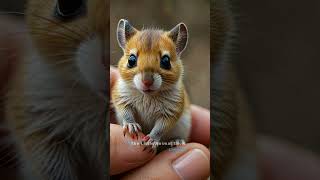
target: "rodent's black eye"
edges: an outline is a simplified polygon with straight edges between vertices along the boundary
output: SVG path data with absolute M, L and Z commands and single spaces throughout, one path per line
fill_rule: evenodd
M 170 58 L 168 55 L 165 55 L 161 57 L 160 63 L 160 67 L 167 70 L 171 69 Z
M 136 56 L 132 54 L 131 56 L 130 54 L 128 61 L 128 65 L 127 63 L 128 68 L 132 68 L 136 66 L 137 64 L 137 57 Z
M 63 20 L 67 20 L 71 18 L 73 18 L 79 15 L 83 12 L 84 12 L 85 8 L 85 0 L 57 0 L 57 3 L 55 12 L 56 16 L 63 19 Z

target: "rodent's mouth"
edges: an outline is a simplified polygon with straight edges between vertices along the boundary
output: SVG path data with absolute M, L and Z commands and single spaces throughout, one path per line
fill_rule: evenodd
M 157 90 L 147 89 L 141 89 L 141 92 L 145 94 L 154 94 L 156 91 Z
M 148 93 L 154 92 L 154 90 L 148 89 L 144 90 L 141 91 Z

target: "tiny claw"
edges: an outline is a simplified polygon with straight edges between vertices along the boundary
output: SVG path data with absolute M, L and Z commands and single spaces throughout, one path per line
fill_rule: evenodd
M 148 147 L 144 147 L 143 151 L 145 151 L 147 148 Z
M 137 132 L 135 132 L 136 138 L 138 141 L 138 137 L 139 137 Z
M 125 138 L 126 133 L 124 130 L 123 135 Z
M 152 147 L 149 151 L 150 154 L 152 152 L 153 154 L 153 150 Z
M 145 141 L 147 141 L 151 138 L 148 136 L 144 136 L 142 140 Z

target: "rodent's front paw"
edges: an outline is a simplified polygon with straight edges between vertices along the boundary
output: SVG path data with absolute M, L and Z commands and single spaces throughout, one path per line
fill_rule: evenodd
M 148 151 L 153 153 L 156 152 L 158 146 L 160 142 L 160 140 L 155 138 L 153 138 L 149 135 L 147 135 L 143 137 L 142 141 L 143 145 L 145 145 L 144 149 L 143 150 L 144 152 L 147 148 L 148 149 L 150 150 Z
M 139 135 L 138 137 L 138 132 L 141 132 L 142 131 L 141 126 L 137 123 L 128 123 L 124 122 L 123 125 L 123 135 L 126 136 L 126 133 L 129 133 L 132 139 L 133 138 L 134 140 L 135 136 L 134 138 L 135 135 L 138 140 Z

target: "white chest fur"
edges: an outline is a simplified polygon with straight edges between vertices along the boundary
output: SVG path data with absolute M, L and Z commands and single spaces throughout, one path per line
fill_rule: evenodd
M 133 107 L 134 111 L 135 121 L 140 124 L 145 132 L 150 132 L 154 125 L 157 120 L 162 119 L 165 115 L 170 116 L 176 116 L 175 112 L 177 107 L 176 106 L 179 101 L 180 103 L 182 98 L 181 89 L 178 83 L 169 91 L 163 92 L 156 94 L 145 94 L 138 90 L 133 86 L 128 85 L 123 79 L 119 79 L 117 86 L 119 93 L 120 98 L 118 103 L 125 104 Z

